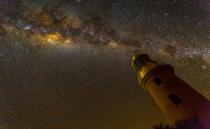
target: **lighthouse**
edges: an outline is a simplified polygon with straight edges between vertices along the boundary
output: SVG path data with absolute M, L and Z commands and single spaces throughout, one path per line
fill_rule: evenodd
M 210 128 L 210 103 L 208 99 L 207 99 L 195 90 L 188 84 L 179 78 L 175 73 L 174 69 L 171 65 L 165 64 L 160 64 L 156 61 L 152 60 L 148 55 L 144 54 L 138 55 L 140 54 L 137 54 L 133 56 L 132 61 L 132 66 L 137 72 L 139 82 L 142 89 L 149 92 L 152 97 L 158 105 L 167 118 L 173 123 L 180 121 L 196 118 L 204 129 Z

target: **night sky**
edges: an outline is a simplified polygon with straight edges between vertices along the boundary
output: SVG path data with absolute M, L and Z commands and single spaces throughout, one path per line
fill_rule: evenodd
M 210 12 L 210 0 L 93 0 L 0 0 L 0 116 L 0 129 L 152 129 L 153 125 L 161 123 L 169 123 L 148 93 L 140 89 L 137 79 L 136 71 L 132 70 L 131 65 L 131 58 L 134 52 L 146 53 L 162 63 L 168 63 L 174 66 L 177 75 L 190 84 L 199 92 L 210 99 Z

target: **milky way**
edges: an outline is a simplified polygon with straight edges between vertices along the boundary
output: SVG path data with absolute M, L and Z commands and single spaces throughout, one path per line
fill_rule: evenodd
M 56 1 L 39 0 L 35 1 L 27 0 L 22 1 L 8 0 L 0 0 L 0 40 L 1 38 L 0 46 L 0 94 L 1 114 L 0 120 L 2 129 L 67 129 L 71 128 L 80 129 L 150 129 L 155 124 L 168 122 L 159 110 L 149 95 L 138 87 L 135 71 L 132 70 L 130 65 L 132 53 L 136 52 L 147 53 L 162 63 L 169 63 L 174 66 L 178 75 L 193 86 L 197 90 L 208 98 L 210 98 L 209 89 L 210 66 L 209 23 L 209 2 L 204 0 L 199 2 L 192 0 L 188 0 L 180 1 L 176 0 L 170 1 L 164 0 L 160 1 L 156 0 L 90 0 L 70 1 L 66 0 Z

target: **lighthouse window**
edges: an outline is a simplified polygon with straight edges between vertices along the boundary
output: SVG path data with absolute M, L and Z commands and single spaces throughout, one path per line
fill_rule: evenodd
M 154 80 L 154 82 L 158 85 L 160 85 L 162 82 L 160 78 L 158 77 L 157 76 Z
M 175 94 L 171 94 L 168 96 L 171 101 L 176 105 L 178 105 L 182 103 L 182 100 Z

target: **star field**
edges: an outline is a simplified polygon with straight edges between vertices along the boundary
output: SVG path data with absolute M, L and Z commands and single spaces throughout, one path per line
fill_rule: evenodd
M 163 0 L 131 0 L 64 0 L 58 1 L 38 0 L 34 1 L 30 0 L 0 0 L 0 22 L 0 107 L 1 111 L 0 116 L 0 124 L 2 129 L 112 129 L 150 129 L 156 124 L 168 122 L 148 93 L 140 89 L 136 76 L 136 72 L 131 69 L 131 57 L 134 52 L 140 52 L 148 54 L 162 63 L 168 63 L 174 66 L 178 75 L 206 97 L 210 98 L 209 92 L 210 88 L 209 72 L 210 68 L 209 21 L 209 2 L 204 0 L 198 2 L 194 0 L 187 0 L 181 1 L 175 0 L 171 1 Z

